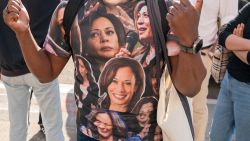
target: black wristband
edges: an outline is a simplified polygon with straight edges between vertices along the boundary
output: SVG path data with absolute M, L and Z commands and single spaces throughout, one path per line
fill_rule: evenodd
M 250 64 L 250 51 L 248 51 L 247 58 L 248 64 Z

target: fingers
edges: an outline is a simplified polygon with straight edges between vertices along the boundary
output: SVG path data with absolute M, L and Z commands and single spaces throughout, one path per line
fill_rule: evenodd
M 8 15 L 6 17 L 6 21 L 14 21 L 14 22 L 18 21 L 19 17 L 19 14 L 17 13 L 11 12 L 7 12 L 7 8 L 4 12 L 5 15 Z
M 235 29 L 234 28 L 233 34 L 240 37 L 243 37 L 244 29 L 244 25 L 242 22 L 240 25 L 239 23 Z
M 119 6 L 116 6 L 116 8 L 118 11 L 120 16 L 126 16 L 124 17 L 128 18 L 128 16 L 126 12 Z
M 86 17 L 90 15 L 92 13 L 98 10 L 99 6 L 100 6 L 100 2 L 98 2 L 94 5 L 95 6 L 91 5 L 89 10 L 87 12 L 86 10 L 85 17 Z
M 82 133 L 88 135 L 86 127 L 82 126 L 80 130 L 81 130 Z
M 172 15 L 178 15 L 179 14 L 178 9 L 173 6 L 172 5 L 169 9 L 169 13 Z
M 97 2 L 93 8 L 93 11 L 97 11 L 100 5 L 100 2 Z
M 182 4 L 184 6 L 191 6 L 191 4 L 189 0 L 180 0 L 180 4 Z
M 238 31 L 239 36 L 242 37 L 243 37 L 244 29 L 244 24 L 242 23 L 237 26 L 239 26 Z
M 194 8 L 195 7 L 196 10 L 200 15 L 202 7 L 203 3 L 203 0 L 196 0 L 195 4 Z
M 20 11 L 21 11 L 21 6 L 20 2 L 16 0 L 11 0 L 13 1 L 9 1 L 6 7 L 3 12 L 3 17 L 5 22 L 8 23 L 8 21 L 12 22 L 12 21 L 16 22 L 18 20 Z
M 173 7 L 174 7 L 179 11 L 184 12 L 184 8 L 183 5 L 180 4 L 176 2 L 173 2 Z
M 173 15 L 169 13 L 168 12 L 166 18 L 168 22 L 168 24 L 171 30 L 172 23 L 171 25 L 171 20 L 173 17 Z
M 238 24 L 236 28 L 236 33 L 239 37 L 241 34 L 241 24 Z
M 120 51 L 116 56 L 117 57 L 128 57 L 132 54 L 125 48 L 121 48 Z
M 88 129 L 88 135 L 91 137 L 93 137 L 92 133 L 90 129 Z
M 233 33 L 235 35 L 237 35 L 237 30 L 236 32 L 237 28 L 234 28 Z
M 10 0 L 7 5 L 6 8 L 6 12 L 9 13 L 13 12 L 19 14 L 19 13 L 21 10 L 21 3 L 17 0 Z

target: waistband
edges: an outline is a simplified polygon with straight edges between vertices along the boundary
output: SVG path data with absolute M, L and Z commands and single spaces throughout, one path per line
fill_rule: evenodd
M 12 71 L 8 70 L 7 70 L 3 68 L 1 68 L 1 72 L 4 76 L 13 77 L 26 74 L 30 72 L 28 68 L 26 68 L 28 67 L 24 68 L 20 70 L 10 70 Z

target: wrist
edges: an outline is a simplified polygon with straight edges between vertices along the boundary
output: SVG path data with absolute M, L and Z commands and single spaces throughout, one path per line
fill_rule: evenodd
M 187 38 L 186 38 L 181 39 L 180 37 L 179 43 L 184 46 L 188 47 L 192 47 L 192 46 L 195 41 L 196 39 L 197 41 L 198 35 L 194 35 L 196 36 L 191 36 Z
M 31 33 L 31 32 L 30 28 L 26 28 L 28 29 L 21 31 L 23 32 L 16 32 L 17 39 L 18 38 L 22 38 L 25 37 L 23 38 L 27 37 L 27 35 Z
M 188 47 L 192 47 L 193 43 L 194 43 L 195 39 L 189 40 L 191 39 L 187 40 L 180 40 L 179 43 L 184 46 Z
M 193 45 L 186 46 L 180 43 L 180 48 L 183 52 L 187 53 L 196 54 L 199 52 L 203 45 L 203 40 L 198 37 L 192 44 Z
M 26 25 L 19 28 L 21 29 L 15 30 L 14 30 L 16 35 L 19 36 L 17 35 L 21 35 L 29 33 L 31 31 L 30 26 L 30 24 L 28 24 Z

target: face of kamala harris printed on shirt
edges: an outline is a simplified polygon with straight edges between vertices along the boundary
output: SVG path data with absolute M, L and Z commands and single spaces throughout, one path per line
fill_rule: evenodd
M 153 40 L 153 35 L 147 7 L 145 1 L 135 0 L 88 0 L 79 11 L 73 24 L 71 30 L 71 45 L 73 52 L 65 43 L 63 37 L 65 33 L 60 23 L 60 11 L 64 11 L 67 2 L 61 2 L 53 16 L 49 31 L 44 47 L 49 52 L 62 57 L 73 55 L 75 66 L 75 92 L 76 102 L 79 112 L 78 126 L 81 132 L 89 136 L 99 140 L 116 140 L 116 141 L 133 139 L 142 140 L 155 140 L 161 139 L 153 134 L 157 131 L 156 111 L 158 100 L 158 90 L 156 78 L 155 47 Z M 139 37 L 130 39 L 131 32 Z M 130 41 L 134 41 L 133 45 Z

